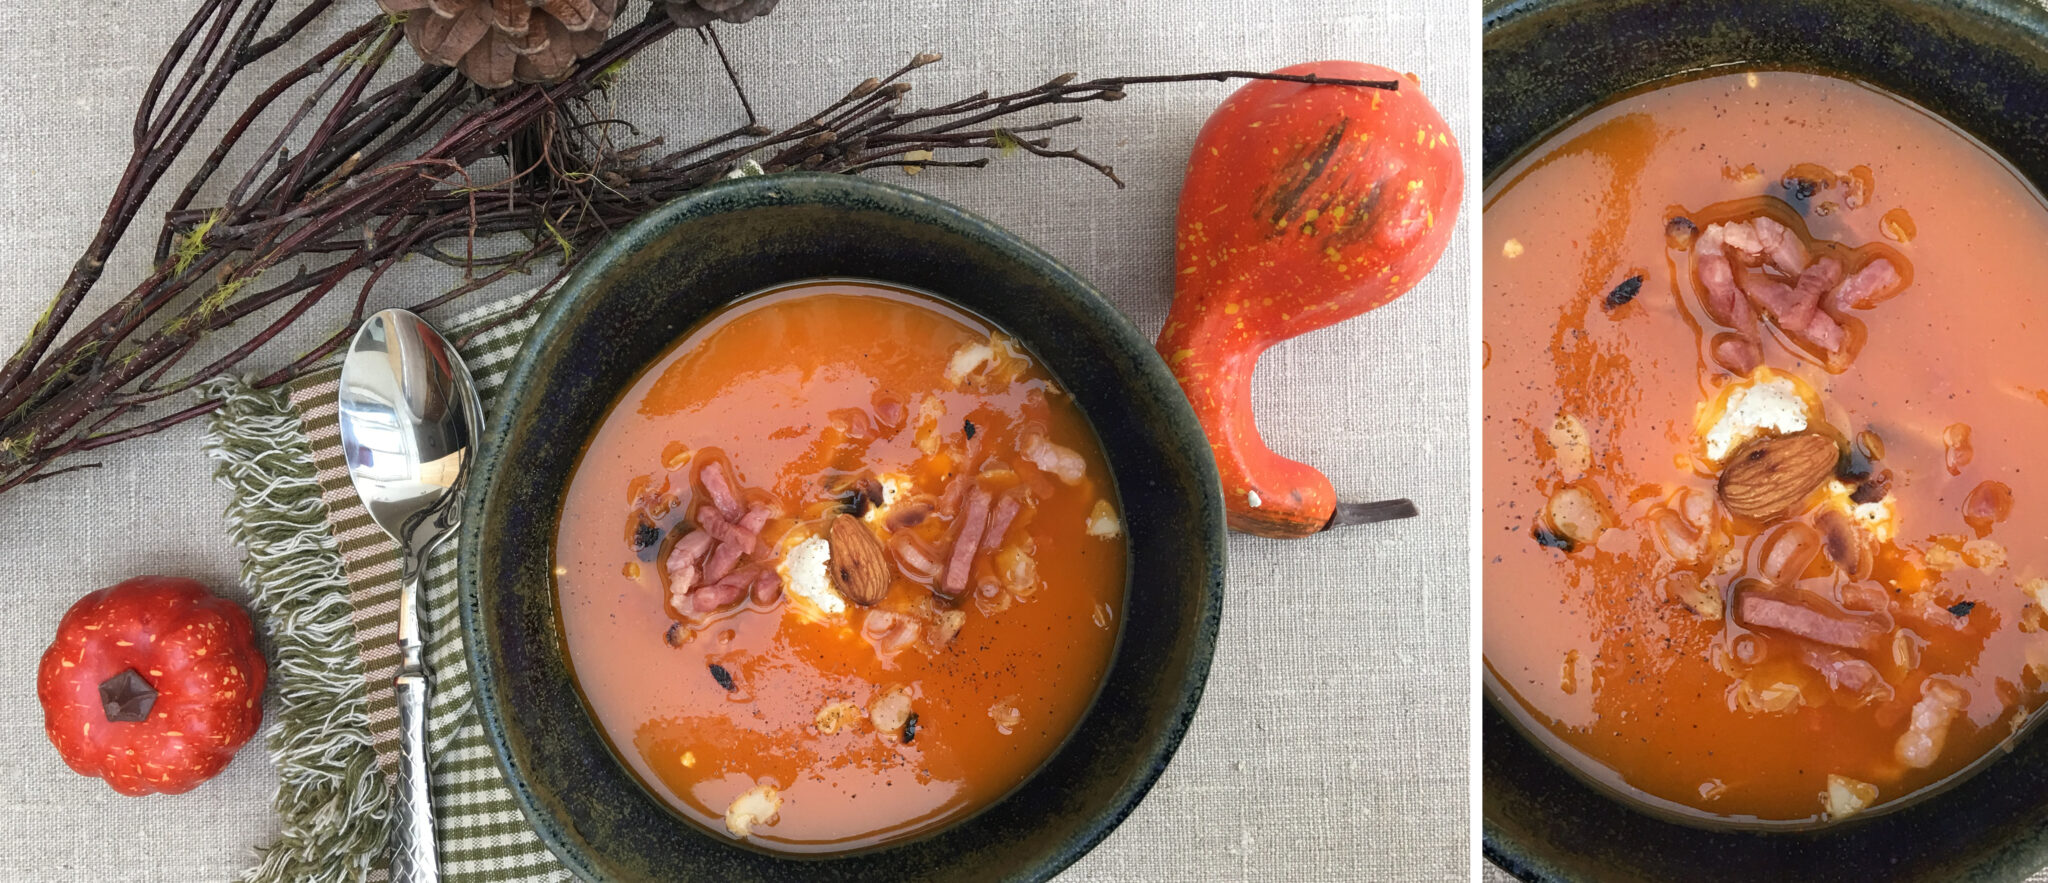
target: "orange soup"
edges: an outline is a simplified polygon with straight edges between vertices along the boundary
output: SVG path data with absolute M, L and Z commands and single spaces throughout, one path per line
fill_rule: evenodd
M 2043 699 L 2048 589 L 2048 473 L 2028 461 L 2048 432 L 2048 362 L 2034 356 L 2048 327 L 2048 211 L 2029 184 L 1982 146 L 1925 111 L 1861 84 L 1805 73 L 1756 71 L 1659 84 L 1596 109 L 1545 140 L 1498 175 L 1485 195 L 1484 647 L 1488 690 L 1505 711 L 1579 773 L 1664 814 L 1715 826 L 1813 826 L 1895 805 L 1972 771 L 2025 728 Z
M 712 830 L 775 851 L 818 853 L 863 848 L 932 829 L 969 814 L 1021 784 L 1061 743 L 1091 703 L 1116 645 L 1127 567 L 1119 501 L 1093 429 L 1056 381 L 1014 340 L 978 318 L 921 293 L 854 282 L 809 282 L 750 296 L 715 315 L 645 371 L 601 423 L 575 471 L 565 499 L 556 548 L 558 608 L 576 680 L 598 725 L 641 780 L 682 815 Z

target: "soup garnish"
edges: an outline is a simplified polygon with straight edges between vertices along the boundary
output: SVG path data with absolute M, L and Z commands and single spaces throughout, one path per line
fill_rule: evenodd
M 1911 799 L 1973 770 L 2033 718 L 2048 668 L 2048 529 L 2026 506 L 2048 490 L 2025 459 L 2048 425 L 2048 366 L 2025 359 L 2047 316 L 2033 283 L 2048 272 L 2048 209 L 2025 181 L 1975 142 L 1917 107 L 1860 84 L 1813 74 L 1756 70 L 1658 84 L 1594 110 L 1548 138 L 1501 173 L 1486 193 L 1485 650 L 1488 687 L 1504 710 L 1576 771 L 1649 808 L 1698 823 L 1773 827 L 1823 824 Z
M 1119 504 L 1095 434 L 1065 391 L 1019 343 L 983 321 L 924 294 L 864 283 L 815 281 L 751 296 L 714 315 L 645 371 L 598 427 L 571 479 L 557 537 L 557 596 L 573 671 L 593 716 L 626 764 L 666 803 L 701 826 L 773 851 L 836 852 L 888 842 L 960 819 L 1018 786 L 1054 751 L 1091 703 L 1115 645 L 1127 567 Z

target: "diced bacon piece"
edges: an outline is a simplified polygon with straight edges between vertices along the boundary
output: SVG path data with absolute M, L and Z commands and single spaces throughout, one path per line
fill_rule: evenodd
M 751 590 L 754 603 L 765 605 L 772 605 L 780 599 L 782 592 L 782 583 L 778 574 L 771 569 L 763 569 L 756 576 Z
M 1769 293 L 1770 301 L 1758 289 L 1767 287 L 1752 283 L 1750 293 L 1781 327 L 1795 334 L 1800 334 L 1809 327 L 1814 314 L 1820 311 L 1821 298 L 1842 280 L 1841 264 L 1833 258 L 1824 256 L 1815 261 L 1799 275 L 1794 285 L 1788 287 L 1776 282 L 1770 282 L 1776 288 Z
M 1753 274 L 1740 280 L 1740 286 L 1754 304 L 1775 319 L 1793 312 L 1799 308 L 1792 286 L 1770 277 L 1757 274 Z M 1781 327 L 1786 323 L 1780 321 Z
M 731 574 L 745 549 L 733 543 L 721 543 L 715 548 L 703 569 L 702 578 L 705 583 L 716 583 Z
M 1736 618 L 1744 627 L 1782 631 L 1822 644 L 1851 649 L 1875 649 L 1890 629 L 1890 623 L 1882 616 L 1853 614 L 1836 610 L 1824 600 L 1805 592 L 1794 592 L 1790 598 L 1750 591 L 1738 592 L 1736 607 Z
M 744 508 L 733 487 L 722 463 L 714 461 L 705 465 L 699 472 L 699 478 L 710 498 L 712 503 L 727 520 L 735 520 L 741 517 Z
M 1757 341 L 1737 334 L 1723 333 L 1715 337 L 1712 350 L 1715 363 L 1737 375 L 1747 375 L 1762 363 L 1761 349 Z
M 733 541 L 746 551 L 761 553 L 766 550 L 759 549 L 759 532 L 773 515 L 772 511 L 768 506 L 755 504 L 742 516 L 734 527 Z
M 950 517 L 956 514 L 967 487 L 974 482 L 974 471 L 964 469 L 959 471 L 943 490 L 937 504 L 937 511 L 946 516 Z
M 702 506 L 696 514 L 699 529 L 720 543 L 729 544 L 740 544 L 749 537 L 713 506 Z M 751 545 L 750 541 L 743 545 Z
M 1022 500 L 1017 492 L 1013 491 L 1003 495 L 996 503 L 981 541 L 983 546 L 993 548 L 1001 544 L 1011 524 L 1022 509 Z
M 1830 302 L 1838 310 L 1867 309 L 1896 295 L 1902 290 L 1902 278 L 1890 261 L 1884 258 L 1877 258 L 1841 282 L 1833 291 Z
M 664 564 L 671 586 L 679 591 L 685 591 L 697 581 L 700 563 L 711 548 L 714 539 L 702 530 L 695 530 L 677 540 Z
M 1755 336 L 1756 316 L 1747 299 L 1736 283 L 1733 266 L 1724 249 L 1724 230 L 1722 225 L 1710 225 L 1701 235 L 1695 249 L 1695 266 L 1704 294 L 1703 300 L 1708 311 L 1715 320 L 1734 329 L 1745 337 Z
M 1831 689 L 1843 694 L 1851 707 L 1859 707 L 1875 702 L 1889 701 L 1894 695 L 1891 687 L 1871 663 L 1836 648 L 1807 645 L 1801 648 L 1801 658 L 1805 663 L 1823 676 Z
M 1770 217 L 1764 216 L 1753 219 L 1750 223 L 1762 248 L 1764 258 L 1786 275 L 1798 275 L 1808 267 L 1810 256 L 1803 240 L 1799 235 Z
M 1950 683 L 1929 677 L 1922 685 L 1922 695 L 1912 709 L 1909 727 L 1895 745 L 1895 757 L 1900 763 L 1917 768 L 1926 768 L 1934 763 L 1943 749 L 1949 724 L 1968 704 L 1968 693 Z
M 974 558 L 980 546 L 981 537 L 987 526 L 990 500 L 988 492 L 976 486 L 968 492 L 961 521 L 940 588 L 948 595 L 956 595 L 965 590 Z
M 1826 353 L 1839 353 L 1846 344 L 1847 330 L 1825 311 L 1815 311 L 1802 331 L 1797 333 L 1800 337 Z
M 744 515 L 738 520 L 737 526 L 748 533 L 757 534 L 772 516 L 772 510 L 768 505 L 756 504 L 748 509 Z
M 1826 352 L 1839 352 L 1846 343 L 1846 330 L 1830 315 L 1821 308 L 1822 296 L 1841 281 L 1841 264 L 1833 258 L 1824 256 L 1809 265 L 1792 286 L 1768 278 L 1752 277 L 1742 283 L 1751 299 L 1767 313 L 1778 326 L 1789 334 Z
M 739 601 L 749 593 L 746 586 L 720 583 L 700 587 L 689 593 L 688 597 L 691 605 L 691 610 L 696 613 L 710 613 L 729 606 Z
M 1824 256 L 1813 262 L 1798 278 L 1792 290 L 1794 298 L 1794 309 L 1781 317 L 1781 323 L 1796 327 L 1809 322 L 1812 316 L 1821 312 L 1822 297 L 1841 281 L 1843 274 L 1841 263 L 1834 258 Z

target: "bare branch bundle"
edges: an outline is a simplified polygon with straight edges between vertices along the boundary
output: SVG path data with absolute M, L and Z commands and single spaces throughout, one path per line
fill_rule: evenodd
M 1007 125 L 1002 122 L 1040 108 L 1122 99 L 1130 85 L 1248 78 L 1393 89 L 1399 84 L 1232 71 L 1080 81 L 1071 73 L 1005 96 L 982 93 L 931 107 L 907 108 L 908 74 L 941 59 L 924 53 L 885 77 L 869 78 L 806 120 L 777 130 L 759 123 L 714 33 L 700 31 L 731 75 L 748 123 L 701 143 L 670 151 L 625 121 L 601 117 L 595 100 L 627 60 L 679 29 L 661 9 L 611 37 L 562 82 L 485 91 L 447 69 L 426 64 L 372 91 L 402 38 L 399 18 L 378 15 L 321 47 L 250 100 L 180 189 L 155 236 L 155 260 L 150 274 L 108 309 L 81 322 L 77 313 L 147 200 L 237 75 L 290 44 L 334 3 L 314 0 L 266 33 L 277 0 L 205 0 L 169 48 L 143 97 L 134 126 L 134 151 L 96 233 L 20 349 L 0 366 L 0 492 L 81 466 L 52 469 L 62 459 L 155 432 L 214 410 L 215 401 L 167 409 L 164 402 L 235 370 L 339 289 L 352 295 L 351 327 L 372 309 L 371 291 L 393 267 L 413 254 L 462 267 L 466 284 L 411 308 L 427 312 L 492 283 L 554 263 L 541 295 L 558 285 L 594 241 L 668 200 L 731 175 L 751 158 L 768 173 L 797 169 L 853 173 L 879 168 L 981 168 L 988 158 L 941 159 L 937 151 L 1015 152 L 1077 161 L 1117 181 L 1113 168 L 1076 150 L 1054 148 L 1045 134 L 1081 120 L 1072 115 Z M 254 382 L 265 388 L 284 383 L 346 344 L 347 329 Z M 228 156 L 258 125 L 275 117 L 278 128 L 246 166 L 228 169 Z M 219 205 L 194 206 L 209 182 L 234 183 Z M 226 352 L 199 366 L 183 362 L 209 338 Z M 512 233 L 523 245 L 479 255 L 479 244 Z M 279 107 L 282 95 L 311 84 L 296 107 Z M 492 171 L 502 156 L 510 171 Z

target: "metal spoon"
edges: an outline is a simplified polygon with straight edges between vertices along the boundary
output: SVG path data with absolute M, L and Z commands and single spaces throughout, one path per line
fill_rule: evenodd
M 345 459 L 355 487 L 374 521 L 398 542 L 403 558 L 398 630 L 401 659 L 395 686 L 401 738 L 391 878 L 396 883 L 428 883 L 439 879 L 427 766 L 426 721 L 428 674 L 424 666 L 421 622 L 423 563 L 436 546 L 459 526 L 463 479 L 480 427 L 481 410 L 470 374 L 453 347 L 418 316 L 395 308 L 372 315 L 354 337 L 339 378 L 339 425 Z

